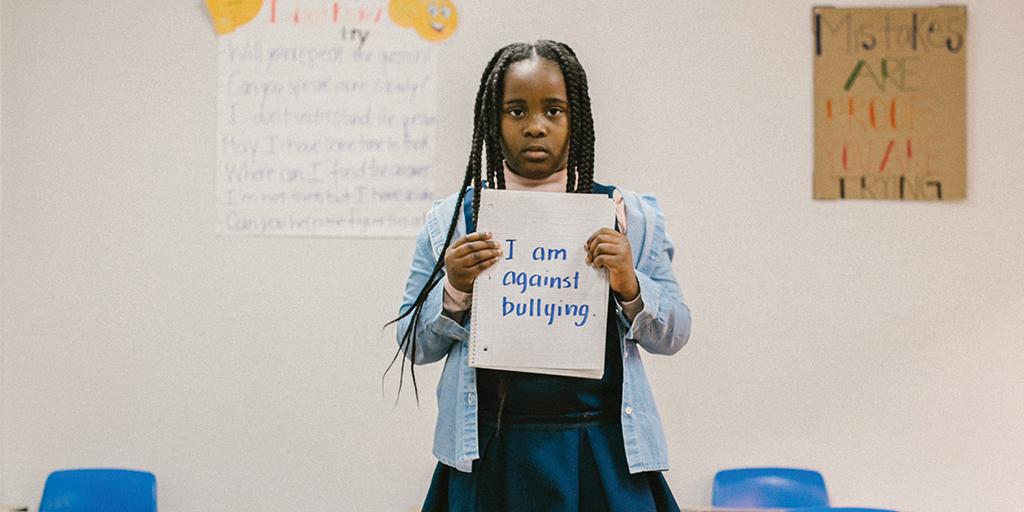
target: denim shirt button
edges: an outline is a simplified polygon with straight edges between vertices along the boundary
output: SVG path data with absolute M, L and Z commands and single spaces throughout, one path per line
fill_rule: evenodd
M 476 400 L 475 393 L 469 392 L 466 396 L 466 400 L 467 404 L 472 405 L 476 402 Z
M 626 406 L 624 410 L 625 414 L 627 415 L 631 415 L 633 411 L 632 407 L 628 406 Z

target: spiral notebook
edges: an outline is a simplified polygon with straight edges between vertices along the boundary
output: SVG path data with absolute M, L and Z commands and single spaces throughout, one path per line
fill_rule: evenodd
M 615 216 L 614 203 L 606 196 L 590 194 L 571 194 L 483 189 L 481 194 L 476 231 L 490 231 L 503 248 L 502 260 L 476 277 L 472 298 L 472 319 L 469 346 L 469 365 L 473 367 L 598 379 L 603 376 L 609 287 L 607 271 L 587 265 L 584 244 L 594 232 L 603 227 L 613 228 Z

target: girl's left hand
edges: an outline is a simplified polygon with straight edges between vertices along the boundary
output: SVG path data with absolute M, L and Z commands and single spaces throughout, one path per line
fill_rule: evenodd
M 594 233 L 587 241 L 585 247 L 587 254 L 586 262 L 598 268 L 608 268 L 610 287 L 620 300 L 627 302 L 636 298 L 640 291 L 637 277 L 633 268 L 630 242 L 625 235 L 609 228 L 602 228 Z

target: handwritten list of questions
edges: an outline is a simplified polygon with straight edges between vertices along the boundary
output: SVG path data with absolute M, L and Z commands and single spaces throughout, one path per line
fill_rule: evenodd
M 287 1 L 267 1 L 254 21 L 219 39 L 217 231 L 222 234 L 286 236 L 414 236 L 423 224 L 423 215 L 432 202 L 432 160 L 435 144 L 436 100 L 436 51 L 416 36 L 391 24 L 385 2 Z

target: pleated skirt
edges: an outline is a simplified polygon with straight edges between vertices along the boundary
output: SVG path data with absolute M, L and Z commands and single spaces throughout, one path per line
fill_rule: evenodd
M 502 421 L 500 432 L 494 423 L 480 423 L 481 458 L 473 462 L 472 473 L 464 473 L 441 463 L 437 464 L 423 507 L 425 512 L 678 512 L 679 508 L 661 472 L 629 473 L 623 446 L 623 440 L 617 410 L 612 410 L 597 419 L 575 418 L 560 422 Z

